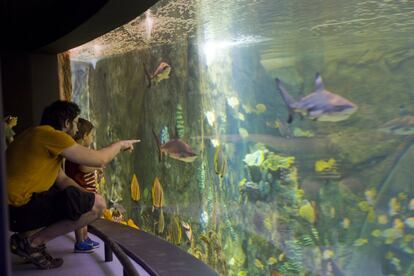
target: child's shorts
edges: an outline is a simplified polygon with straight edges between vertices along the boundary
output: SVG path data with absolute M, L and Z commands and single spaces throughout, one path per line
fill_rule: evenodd
M 22 232 L 36 229 L 48 226 L 56 222 L 63 220 L 78 220 L 81 215 L 91 210 L 94 204 L 96 194 L 83 191 L 75 187 L 71 186 L 63 190 L 52 188 L 45 192 L 33 194 L 31 200 L 26 204 L 22 206 L 16 207 L 9 205 L 9 212 L 10 230 L 14 232 Z

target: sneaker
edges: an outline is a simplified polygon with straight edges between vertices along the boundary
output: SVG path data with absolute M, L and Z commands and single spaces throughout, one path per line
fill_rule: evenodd
M 98 248 L 100 247 L 100 243 L 92 240 L 88 237 L 83 241 L 90 245 L 94 248 Z
M 94 251 L 94 248 L 89 244 L 84 241 L 80 242 L 75 243 L 74 250 L 75 253 L 90 253 Z
M 12 253 L 20 256 L 26 260 L 26 261 L 30 262 L 40 269 L 51 269 L 59 267 L 63 264 L 63 258 L 54 258 L 46 252 L 46 246 L 42 245 L 37 247 L 32 247 L 28 239 L 20 237 L 16 232 L 10 238 L 10 244 Z

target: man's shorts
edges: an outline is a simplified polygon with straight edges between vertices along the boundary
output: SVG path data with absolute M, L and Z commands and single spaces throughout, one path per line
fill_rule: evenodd
M 16 207 L 9 205 L 9 212 L 10 230 L 16 232 L 22 232 L 36 229 L 48 226 L 56 222 L 64 220 L 78 220 L 81 215 L 91 210 L 94 204 L 95 198 L 95 194 L 90 192 L 86 192 L 72 186 L 71 186 L 63 190 L 52 188 L 45 192 L 33 194 L 31 200 L 26 204 L 22 206 Z

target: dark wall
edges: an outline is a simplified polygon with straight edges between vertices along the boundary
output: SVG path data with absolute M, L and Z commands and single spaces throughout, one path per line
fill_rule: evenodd
M 0 204 L 0 221 L 2 225 L 0 228 L 0 275 L 6 276 L 11 275 L 11 270 L 10 259 L 8 238 L 9 234 L 8 227 L 8 209 L 6 204 Z M 5 163 L 4 154 L 0 154 L 0 202 L 7 202 L 6 190 L 5 179 Z M 1 63 L 2 59 L 0 57 L 0 102 L 2 102 L 2 79 L 1 75 L 2 69 Z M 1 139 L 4 139 L 4 128 L 0 126 L 0 135 Z M 5 143 L 0 143 L 0 152 L 3 153 L 5 149 L 3 148 Z M 3 115 L 2 105 L 0 103 L 0 116 L 4 116 Z
M 50 103 L 59 98 L 59 89 L 57 56 L 54 54 L 40 54 L 18 53 L 15 53 L 2 56 L 3 100 L 4 115 L 12 115 L 19 116 L 18 125 L 14 128 L 17 133 L 28 127 L 39 124 L 40 119 L 43 108 Z

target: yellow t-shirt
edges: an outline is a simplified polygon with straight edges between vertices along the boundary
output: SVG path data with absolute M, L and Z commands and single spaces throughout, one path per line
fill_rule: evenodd
M 38 193 L 46 191 L 50 189 L 56 180 L 61 167 L 61 163 L 63 158 L 60 154 L 63 150 L 77 143 L 65 132 L 56 130 L 50 126 L 46 125 L 42 125 L 31 128 L 18 135 L 14 141 L 7 149 L 6 154 L 8 200 L 9 204 L 16 206 L 21 206 L 29 202 L 33 193 Z

